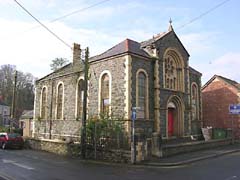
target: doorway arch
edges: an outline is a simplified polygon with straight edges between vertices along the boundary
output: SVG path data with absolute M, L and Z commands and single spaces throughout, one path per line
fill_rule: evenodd
M 171 96 L 168 101 L 167 104 L 167 112 L 166 114 L 167 118 L 166 134 L 168 138 L 175 137 L 182 137 L 184 133 L 184 107 L 181 98 L 177 96 Z

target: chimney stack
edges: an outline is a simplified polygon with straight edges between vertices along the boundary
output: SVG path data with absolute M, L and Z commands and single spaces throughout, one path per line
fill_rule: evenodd
M 74 43 L 73 46 L 73 65 L 78 64 L 79 64 L 81 60 L 80 56 L 81 58 L 81 51 L 80 44 Z

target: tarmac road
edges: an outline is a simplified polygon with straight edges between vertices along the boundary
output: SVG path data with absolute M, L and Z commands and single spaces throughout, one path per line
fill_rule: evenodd
M 209 159 L 182 166 L 166 167 L 135 166 L 122 164 L 118 165 L 105 163 L 107 164 L 94 163 L 71 158 L 62 157 L 47 152 L 28 150 L 0 150 L 0 179 L 15 180 L 75 180 L 79 179 L 92 180 L 125 180 L 123 179 L 132 180 L 146 179 L 149 180 L 193 180 L 240 180 L 240 153 L 235 153 L 212 159 Z

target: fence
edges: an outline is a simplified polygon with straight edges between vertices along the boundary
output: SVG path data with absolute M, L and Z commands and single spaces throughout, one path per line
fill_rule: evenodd
M 125 126 L 126 120 L 117 120 L 107 119 L 103 119 L 101 120 L 89 120 L 87 124 L 86 135 L 87 133 L 87 140 L 86 140 L 88 148 L 94 148 L 96 152 L 97 151 L 102 150 L 110 150 L 117 149 L 130 150 L 130 136 L 125 130 Z

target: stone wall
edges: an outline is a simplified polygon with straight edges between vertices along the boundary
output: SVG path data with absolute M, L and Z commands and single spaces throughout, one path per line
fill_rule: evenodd
M 183 46 L 174 32 L 170 32 L 165 36 L 159 40 L 155 42 L 155 45 L 158 52 L 159 64 L 159 69 L 160 91 L 160 131 L 163 137 L 166 137 L 167 129 L 166 130 L 167 124 L 167 102 L 169 98 L 173 95 L 174 95 L 182 99 L 183 103 L 184 110 L 183 114 L 184 118 L 183 122 L 184 124 L 183 128 L 184 126 L 183 132 L 184 130 L 184 135 L 189 135 L 191 132 L 190 122 L 191 118 L 190 99 L 190 83 L 194 81 L 195 82 L 197 83 L 200 88 L 201 86 L 201 75 L 193 75 L 189 73 L 189 55 L 185 48 Z M 183 92 L 165 89 L 164 86 L 164 54 L 168 49 L 169 48 L 174 49 L 178 51 L 183 61 L 184 65 L 183 72 L 184 70 L 183 84 L 185 91 Z M 199 110 L 201 111 L 200 107 Z
M 136 107 L 136 79 L 137 71 L 140 69 L 142 69 L 146 71 L 148 76 L 148 94 L 149 100 L 148 98 L 149 114 L 149 119 L 153 120 L 154 118 L 154 79 L 153 81 L 154 73 L 154 66 L 153 61 L 151 61 L 148 59 L 143 59 L 138 57 L 134 57 L 133 55 L 132 60 L 132 95 L 131 93 L 132 99 L 132 107 Z
M 34 122 L 35 123 L 34 136 L 44 137 L 45 138 L 49 137 L 50 131 L 50 121 L 52 124 L 52 129 L 51 133 L 53 138 L 58 138 L 62 139 L 71 136 L 74 138 L 79 138 L 81 124 L 76 117 L 76 110 L 75 106 L 76 102 L 76 91 L 78 80 L 82 73 L 74 69 L 70 63 L 67 67 L 57 71 L 42 79 L 37 82 L 36 87 L 35 107 Z M 63 104 L 63 119 L 56 119 L 56 108 L 57 98 L 56 98 L 58 83 L 62 82 L 64 87 Z M 41 92 L 43 87 L 47 88 L 47 114 L 46 118 L 41 117 L 40 110 L 41 96 Z M 81 68 L 77 66 L 76 67 Z
M 88 111 L 89 116 L 91 116 L 99 114 L 99 84 L 101 73 L 106 72 L 106 71 L 110 72 L 112 80 L 111 83 L 111 112 L 113 116 L 123 117 L 125 112 L 124 111 L 125 104 L 124 103 L 125 98 L 125 94 L 124 94 L 126 90 L 124 86 L 125 82 L 125 75 L 124 64 L 126 59 L 125 55 L 120 57 L 112 58 L 95 62 L 92 62 L 90 68 L 90 74 L 91 74 L 89 82 L 89 94 L 88 101 L 89 113 Z
M 202 101 L 201 84 L 201 74 L 198 73 L 190 70 L 189 76 L 190 78 L 190 88 L 193 83 L 197 84 L 198 88 L 198 103 L 199 101 L 198 106 L 199 111 L 198 114 L 199 112 L 198 118 L 197 120 L 193 120 L 192 118 L 191 122 L 191 126 L 192 134 L 200 134 L 201 132 L 201 128 L 203 124 L 202 117 Z
M 75 115 L 76 91 L 77 84 L 78 78 L 79 78 L 81 73 L 74 73 L 69 75 L 55 76 L 49 79 L 44 80 L 39 82 L 36 86 L 36 98 L 35 103 L 36 101 L 35 108 L 35 119 L 37 119 L 41 118 L 40 113 L 41 92 L 44 85 L 47 89 L 47 119 L 50 119 L 52 115 L 52 119 L 56 119 L 56 104 L 57 100 L 56 96 L 57 92 L 57 87 L 60 82 L 62 82 L 64 86 L 64 94 L 63 115 L 63 119 L 76 119 Z M 52 102 L 52 106 L 51 108 L 51 104 Z M 51 109 L 52 107 L 52 111 L 51 113 Z
M 26 142 L 27 146 L 32 149 L 37 150 L 41 150 L 53 153 L 60 155 L 72 155 L 72 151 L 70 150 L 71 148 L 67 142 L 62 141 L 58 140 L 54 140 L 34 139 L 27 139 Z
M 80 139 L 80 133 L 81 125 L 81 121 L 71 120 L 67 119 L 69 120 L 52 120 L 51 135 L 52 139 L 58 139 L 62 140 L 70 138 L 75 141 L 79 141 Z M 49 138 L 50 130 L 50 120 L 36 120 L 35 123 L 36 129 L 35 127 L 35 132 L 34 137 L 41 138 Z
M 75 143 L 70 143 L 66 141 L 55 140 L 43 139 L 27 139 L 26 142 L 26 146 L 30 147 L 29 148 L 37 150 L 41 150 L 53 153 L 60 155 L 69 156 L 76 156 L 80 157 L 81 155 L 81 147 L 79 143 L 73 144 Z M 96 157 L 95 155 L 94 148 L 90 147 L 87 148 L 87 153 L 86 155 L 87 159 L 92 159 L 106 161 L 120 163 L 130 163 L 131 161 L 131 155 L 130 150 L 123 150 L 119 149 L 115 150 L 99 150 L 99 148 L 96 152 Z

